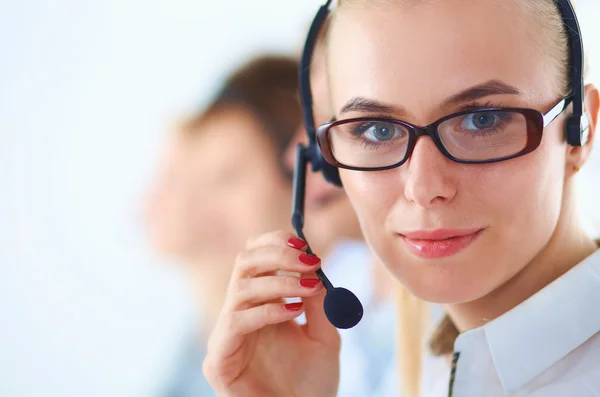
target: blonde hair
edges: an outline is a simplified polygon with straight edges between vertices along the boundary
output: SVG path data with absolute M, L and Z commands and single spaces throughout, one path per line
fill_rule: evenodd
M 397 336 L 397 349 L 402 396 L 409 397 L 418 397 L 420 393 L 421 369 L 423 358 L 423 348 L 427 345 L 430 353 L 439 356 L 451 354 L 454 349 L 454 344 L 459 332 L 450 318 L 446 314 L 436 326 L 432 334 L 428 337 L 428 331 L 431 321 L 429 304 L 412 295 L 407 289 L 398 283 L 396 288 L 397 316 L 398 331 Z M 554 0 L 513 0 L 523 6 L 524 13 L 522 17 L 535 19 L 538 23 L 535 30 L 531 30 L 530 36 L 537 48 L 544 48 L 548 56 L 549 64 L 559 75 L 558 95 L 569 96 L 571 86 L 569 69 L 570 65 L 569 41 L 561 15 Z M 416 5 L 428 0 L 338 0 L 338 6 L 369 7 L 379 7 L 391 3 L 403 6 Z M 586 60 L 584 71 L 585 76 L 588 71 L 588 65 Z M 507 0 L 495 0 L 503 3 Z

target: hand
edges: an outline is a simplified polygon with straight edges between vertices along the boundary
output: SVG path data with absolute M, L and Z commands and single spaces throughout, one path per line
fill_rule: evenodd
M 323 311 L 324 287 L 314 274 L 321 264 L 317 257 L 305 253 L 306 244 L 289 233 L 277 232 L 263 235 L 248 242 L 246 248 L 237 258 L 228 289 L 226 301 L 208 342 L 208 353 L 203 367 L 206 378 L 220 397 L 327 397 L 336 395 L 339 379 L 339 361 L 340 339 L 338 331 L 329 323 Z M 285 297 L 302 297 L 302 303 L 284 304 Z M 306 312 L 307 323 L 299 326 L 293 319 Z M 277 274 L 281 270 L 302 275 Z

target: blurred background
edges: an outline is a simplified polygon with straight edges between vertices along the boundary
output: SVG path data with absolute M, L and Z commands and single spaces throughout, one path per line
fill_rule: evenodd
M 214 94 L 225 76 L 251 56 L 265 52 L 298 55 L 311 19 L 321 2 L 317 0 L 289 1 L 263 0 L 248 1 L 158 0 L 79 0 L 31 1 L 0 0 L 0 253 L 0 396 L 158 396 L 176 370 L 187 331 L 195 320 L 192 293 L 179 268 L 165 265 L 148 247 L 141 222 L 141 203 L 155 171 L 170 126 L 183 114 L 200 110 Z M 600 85 L 600 3 L 596 0 L 577 0 L 577 4 L 592 69 L 590 80 Z M 591 229 L 600 217 L 600 147 L 591 162 L 579 175 L 584 218 Z

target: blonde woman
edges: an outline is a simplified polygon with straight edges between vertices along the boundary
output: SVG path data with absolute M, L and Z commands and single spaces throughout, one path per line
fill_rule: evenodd
M 581 59 L 575 58 L 578 42 L 572 16 L 564 16 L 568 0 L 370 0 L 346 0 L 339 2 L 329 28 L 327 53 L 330 93 L 336 120 L 318 129 L 320 148 L 328 162 L 338 167 L 343 186 L 355 210 L 370 248 L 410 293 L 426 301 L 442 303 L 447 314 L 441 334 L 449 337 L 451 349 L 440 348 L 444 365 L 423 369 L 422 396 L 488 397 L 493 396 L 597 396 L 600 392 L 600 321 L 596 303 L 600 301 L 600 253 L 597 242 L 583 230 L 576 216 L 573 178 L 589 157 L 594 141 L 600 100 L 597 88 L 589 83 L 581 90 Z M 306 245 L 290 234 L 275 232 L 251 239 L 235 264 L 227 299 L 211 338 L 203 370 L 220 396 L 335 396 L 337 392 L 339 337 L 322 312 L 323 287 L 303 288 L 297 278 L 272 273 L 280 269 L 303 273 L 302 279 L 313 278 L 319 260 L 303 253 Z M 304 302 L 291 306 L 279 302 L 286 296 L 301 296 Z M 305 312 L 308 324 L 300 327 L 290 320 Z

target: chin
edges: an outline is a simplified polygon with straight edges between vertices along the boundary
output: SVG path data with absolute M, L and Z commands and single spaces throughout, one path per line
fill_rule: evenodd
M 394 257 L 401 259 L 388 267 L 405 287 L 415 296 L 428 302 L 442 304 L 457 304 L 477 300 L 489 294 L 494 288 L 487 272 L 476 272 L 480 270 L 485 269 L 487 265 L 469 258 L 467 252 L 441 259 L 425 259 L 417 258 L 410 254 L 398 255 Z
M 441 282 L 435 287 L 424 287 L 408 288 L 415 296 L 427 302 L 439 304 L 457 304 L 474 301 L 486 295 L 486 293 L 484 292 L 473 290 L 468 290 L 460 287 L 453 283 L 451 284 Z

